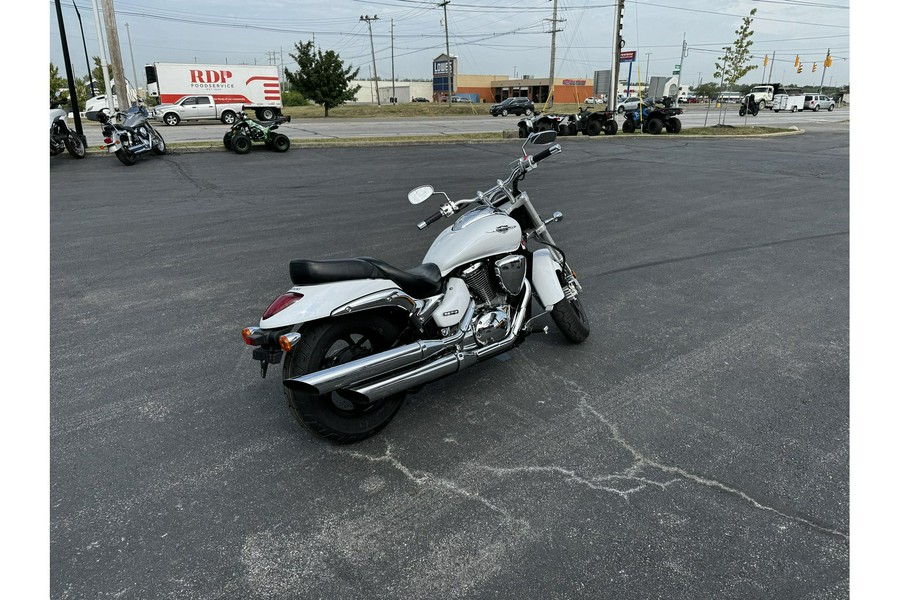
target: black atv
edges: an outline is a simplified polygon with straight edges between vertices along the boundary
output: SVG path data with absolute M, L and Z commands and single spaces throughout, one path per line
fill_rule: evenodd
M 574 136 L 579 133 L 590 136 L 596 136 L 602 133 L 606 135 L 615 135 L 618 130 L 618 125 L 615 119 L 615 113 L 610 111 L 591 111 L 585 108 L 580 108 L 578 114 L 555 114 L 543 115 L 521 120 L 518 125 L 519 137 L 526 138 L 531 133 L 552 130 L 557 132 L 561 136 Z
M 279 152 L 286 152 L 290 146 L 290 140 L 286 135 L 275 132 L 279 125 L 285 122 L 290 122 L 291 116 L 278 116 L 274 120 L 258 122 L 251 119 L 241 112 L 229 131 L 224 135 L 223 142 L 226 148 L 234 151 L 238 154 L 244 154 L 249 153 L 253 142 L 263 142 L 266 147 Z
M 638 109 L 624 113 L 625 119 L 622 126 L 623 133 L 633 133 L 639 128 L 643 133 L 660 134 L 664 128 L 669 133 L 679 133 L 683 125 L 676 115 L 683 114 L 683 109 L 672 106 L 668 103 L 655 103 L 651 101 L 646 101 Z

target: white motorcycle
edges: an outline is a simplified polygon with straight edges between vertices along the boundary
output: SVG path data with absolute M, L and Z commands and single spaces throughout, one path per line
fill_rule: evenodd
M 77 133 L 70 130 L 66 123 L 68 112 L 60 106 L 68 102 L 64 100 L 58 103 L 52 103 L 50 107 L 50 156 L 54 156 L 59 154 L 66 150 L 73 157 L 80 160 L 86 156 L 86 148 L 83 140 Z
M 454 200 L 426 185 L 412 190 L 407 197 L 412 204 L 420 204 L 435 194 L 445 196 L 439 211 L 417 225 L 419 229 L 476 204 L 436 237 L 421 265 L 405 271 L 373 258 L 326 260 L 292 260 L 289 269 L 294 287 L 274 300 L 264 312 L 258 326 L 244 328 L 241 334 L 265 376 L 268 365 L 280 363 L 284 354 L 284 393 L 293 416 L 314 435 L 344 443 L 365 439 L 385 426 L 399 409 L 407 393 L 417 391 L 425 384 L 502 353 L 524 341 L 536 318 L 549 313 L 563 334 L 572 342 L 584 342 L 591 329 L 580 299 L 581 288 L 574 271 L 546 228 L 563 217 L 558 211 L 544 221 L 518 183 L 543 160 L 562 150 L 557 143 L 530 157 L 525 150 L 529 144 L 550 144 L 557 139 L 554 131 L 532 134 L 522 146 L 524 157 L 513 162 L 510 176 L 473 198 Z M 532 317 L 531 305 L 533 298 L 544 312 Z M 528 242 L 542 246 L 531 251 Z

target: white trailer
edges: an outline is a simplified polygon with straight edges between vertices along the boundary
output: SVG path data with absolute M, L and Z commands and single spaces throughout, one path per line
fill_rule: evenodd
M 782 110 L 793 112 L 803 111 L 804 97 L 803 95 L 778 94 L 773 97 L 772 105 L 772 109 L 774 112 L 778 112 Z
M 210 95 L 216 104 L 240 104 L 245 109 L 255 111 L 258 119 L 270 120 L 281 113 L 282 103 L 278 67 L 271 65 L 229 65 L 154 63 L 145 67 L 149 94 L 158 98 L 161 104 L 173 104 L 185 96 Z

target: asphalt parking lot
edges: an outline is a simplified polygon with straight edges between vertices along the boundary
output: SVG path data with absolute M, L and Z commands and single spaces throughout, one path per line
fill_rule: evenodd
M 474 145 L 307 149 L 274 152 L 174 154 L 125 168 L 113 156 L 50 159 L 51 368 L 50 373 L 50 587 L 52 598 L 661 598 L 843 598 L 849 596 L 848 359 L 849 126 L 839 122 L 795 136 L 760 139 L 678 139 L 658 135 L 596 143 L 560 141 L 565 151 L 542 164 L 523 184 L 541 213 L 564 212 L 552 232 L 579 273 L 593 332 L 584 345 L 570 345 L 553 327 L 502 357 L 433 384 L 408 399 L 395 420 L 377 436 L 350 447 L 315 440 L 293 420 L 283 399 L 278 369 L 262 380 L 238 332 L 289 286 L 288 260 L 373 255 L 405 268 L 418 264 L 439 229 L 415 227 L 436 205 L 409 206 L 405 192 L 426 182 L 456 198 L 489 188 L 519 151 L 517 141 Z M 113 194 L 96 194 L 98 180 L 123 182 Z

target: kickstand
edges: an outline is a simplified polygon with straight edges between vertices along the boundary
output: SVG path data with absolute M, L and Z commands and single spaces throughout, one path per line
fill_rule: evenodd
M 264 380 L 265 379 L 267 372 L 268 364 L 265 360 L 260 362 L 261 376 Z

